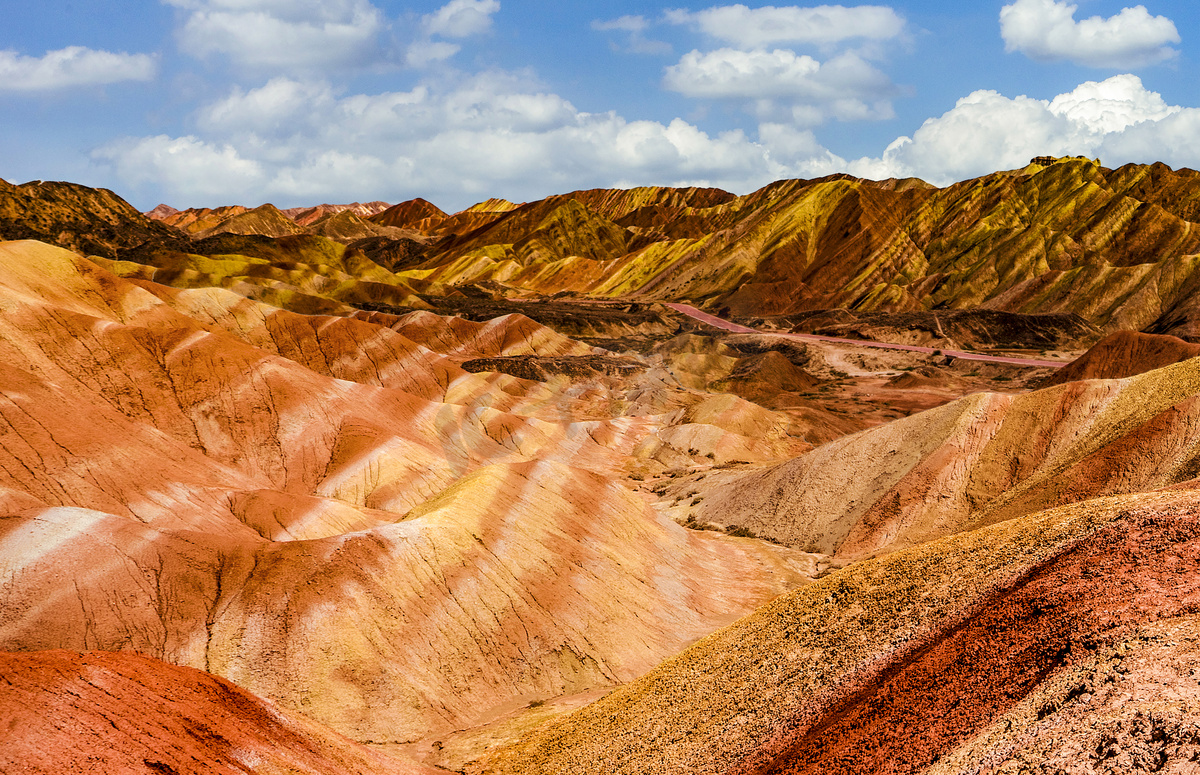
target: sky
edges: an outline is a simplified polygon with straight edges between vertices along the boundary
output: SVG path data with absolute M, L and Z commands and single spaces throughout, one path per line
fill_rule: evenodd
M 909 1 L 875 5 L 663 4 L 582 0 L 44 0 L 8 4 L 0 31 L 0 177 L 11 182 L 62 180 L 110 188 L 144 211 L 163 201 L 178 208 L 271 202 L 281 207 L 423 197 L 450 213 L 493 196 L 520 202 L 583 188 L 705 184 L 744 194 L 775 180 L 846 172 L 866 178 L 919 177 L 939 185 L 1025 164 L 1036 155 L 1085 155 L 1112 167 L 1131 162 L 1200 168 L 1200 5 L 1190 0 L 1150 0 L 1145 6 L 1099 0 Z

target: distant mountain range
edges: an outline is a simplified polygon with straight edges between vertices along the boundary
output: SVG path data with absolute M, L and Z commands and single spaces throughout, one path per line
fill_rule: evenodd
M 570 293 L 604 298 L 690 301 L 705 309 L 745 317 L 786 316 L 817 309 L 892 311 L 980 308 L 1006 311 L 1076 313 L 1104 330 L 1133 329 L 1198 338 L 1200 179 L 1200 174 L 1159 164 L 1108 169 L 1086 159 L 1039 159 L 1027 167 L 937 188 L 917 180 L 866 181 L 842 175 L 814 180 L 781 181 L 742 197 L 714 189 L 646 188 L 578 191 L 524 204 L 493 199 L 452 215 L 419 198 L 389 207 L 380 202 L 280 210 L 270 205 L 177 211 L 162 204 L 148 215 L 137 212 L 112 192 L 63 183 L 0 184 L 0 236 L 31 237 L 103 257 L 164 265 L 168 254 L 228 252 L 226 244 L 203 241 L 222 235 L 322 237 L 347 246 L 375 261 L 420 295 L 473 286 L 501 295 Z

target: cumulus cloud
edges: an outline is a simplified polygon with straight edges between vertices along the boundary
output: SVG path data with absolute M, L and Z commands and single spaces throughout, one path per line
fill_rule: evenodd
M 1037 155 L 1082 155 L 1101 158 L 1107 164 L 1161 160 L 1171 164 L 1193 166 L 1200 164 L 1200 135 L 1188 134 L 1200 128 L 1200 110 L 1168 105 L 1159 94 L 1147 90 L 1137 76 L 1124 74 L 1099 82 L 1086 82 L 1070 92 L 1045 101 L 1025 96 L 1010 98 L 991 90 L 979 90 L 958 101 L 953 109 L 939 117 L 929 119 L 910 137 L 897 138 L 880 157 L 859 159 L 846 165 L 852 173 L 875 178 L 918 176 L 940 185 L 1000 169 L 1021 168 Z
M 452 57 L 462 49 L 460 45 L 442 41 L 418 40 L 408 47 L 405 57 L 405 61 L 410 67 L 423 68 L 435 63 L 444 61 Z
M 1085 66 L 1121 68 L 1150 65 L 1174 58 L 1178 52 L 1169 44 L 1179 44 L 1180 36 L 1173 22 L 1165 16 L 1151 16 L 1144 6 L 1129 7 L 1106 19 L 1097 16 L 1078 21 L 1074 18 L 1077 6 L 1068 2 L 1056 0 L 1017 0 L 1002 8 L 1000 15 L 1001 33 L 1007 51 L 1023 53 L 1038 61 L 1068 60 Z
M 0 50 L 0 91 L 47 91 L 73 87 L 103 85 L 126 81 L 148 81 L 154 78 L 156 70 L 154 59 L 146 54 L 116 53 L 77 46 L 73 46 L 48 52 L 40 58 L 24 56 L 13 50 Z
M 667 10 L 662 17 L 666 22 L 688 26 L 729 45 L 710 51 L 692 50 L 664 71 L 663 87 L 692 98 L 737 102 L 763 122 L 791 121 L 803 127 L 814 126 L 835 118 L 841 120 L 887 119 L 894 115 L 891 100 L 898 91 L 887 75 L 868 62 L 868 49 L 879 49 L 881 42 L 904 36 L 906 23 L 894 10 L 886 6 L 750 7 L 738 4 L 697 11 Z M 791 49 L 768 44 L 817 45 L 828 60 L 824 62 Z M 847 48 L 847 41 L 856 41 L 857 47 Z
M 188 14 L 177 34 L 182 50 L 196 57 L 225 56 L 240 66 L 269 70 L 300 71 L 364 64 L 377 54 L 379 37 L 387 27 L 382 13 L 367 0 L 194 0 L 166 0 L 171 4 L 184 9 Z
M 767 6 L 752 9 L 742 4 L 709 8 L 701 11 L 669 10 L 663 15 L 666 21 L 698 30 L 711 37 L 744 48 L 754 48 L 783 43 L 828 45 L 852 39 L 887 40 L 902 36 L 906 25 L 904 19 L 891 8 L 884 6 L 855 6 L 825 5 L 814 7 L 785 6 L 781 7 Z
M 341 95 L 325 82 L 281 77 L 253 90 L 236 89 L 203 110 L 197 120 L 199 136 L 146 138 L 113 144 L 96 153 L 96 161 L 113 168 L 130 186 L 156 183 L 178 202 L 258 201 L 297 202 L 368 196 L 398 200 L 420 195 L 454 209 L 491 196 L 530 199 L 578 187 L 646 184 L 713 185 L 743 190 L 809 169 L 797 155 L 795 138 L 789 137 L 791 154 L 773 158 L 767 147 L 740 131 L 710 134 L 679 118 L 666 122 L 628 120 L 614 113 L 583 113 L 566 100 L 506 73 L 485 73 L 445 91 L 424 87 L 399 92 Z
M 428 34 L 454 38 L 464 38 L 483 33 L 491 29 L 492 15 L 500 10 L 500 2 L 496 0 L 453 0 L 431 14 L 422 17 L 422 25 Z
M 888 118 L 893 114 L 889 98 L 895 90 L 889 78 L 856 54 L 844 53 L 823 64 L 809 56 L 782 49 L 745 51 L 724 48 L 703 54 L 695 50 L 683 56 L 679 63 L 666 69 L 664 84 L 666 88 L 694 98 L 751 101 L 760 114 L 771 115 L 777 100 L 785 103 L 791 111 L 793 119 L 806 124 L 817 124 L 829 117 L 844 119 Z
M 189 191 L 196 197 L 221 199 L 231 191 L 246 190 L 262 185 L 265 178 L 263 167 L 255 161 L 244 158 L 232 146 L 212 144 L 193 136 L 175 138 L 161 135 L 145 138 L 130 138 L 117 141 L 94 152 L 95 160 L 111 165 L 117 174 L 132 185 L 147 184 L 156 185 L 175 180 L 186 181 Z

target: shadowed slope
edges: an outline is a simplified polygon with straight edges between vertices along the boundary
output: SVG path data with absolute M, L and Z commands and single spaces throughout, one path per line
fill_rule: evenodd
M 88 254 L 97 254 L 112 258 L 124 250 L 137 247 L 147 242 L 178 247 L 188 242 L 184 233 L 144 215 L 111 191 L 62 182 L 37 181 L 14 186 L 0 179 L 0 240 L 39 239 Z
M 480 769 L 490 773 L 614 773 L 923 772 L 1006 716 L 1023 727 L 996 727 L 983 753 L 1002 752 L 1045 718 L 1088 692 L 1043 683 L 1058 670 L 1094 663 L 1103 647 L 1131 638 L 1138 626 L 1194 615 L 1200 606 L 1200 533 L 1194 494 L 1088 501 L 858 564 L 777 600 L 656 668 L 650 674 L 492 756 Z M 1035 718 L 1013 712 L 1020 702 L 1039 693 L 1048 706 Z M 1120 710 L 1126 719 L 1148 704 L 1141 696 Z
M 0 653 L 0 717 L 6 718 L 7 728 L 0 736 L 0 769 L 10 773 L 102 772 L 111 775 L 205 771 L 217 775 L 240 775 L 247 772 L 318 772 L 328 775 L 423 775 L 435 770 L 388 759 L 298 716 L 291 715 L 224 680 L 193 669 L 173 666 L 135 654 L 85 653 L 46 651 L 33 654 Z

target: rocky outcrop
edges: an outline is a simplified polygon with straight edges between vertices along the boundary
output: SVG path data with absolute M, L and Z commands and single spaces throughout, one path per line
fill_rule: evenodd
M 188 242 L 185 234 L 163 223 L 145 216 L 111 191 L 62 182 L 36 181 L 14 186 L 0 180 L 0 240 L 38 239 L 86 254 L 92 254 L 113 258 L 126 250 L 148 244 L 181 247 Z
M 1100 336 L 1100 331 L 1076 314 L 1022 314 L 980 309 L 921 312 L 851 312 L 847 310 L 821 310 L 765 322 L 777 324 L 791 324 L 790 331 L 843 338 L 921 345 L 955 349 L 984 350 L 999 348 L 1018 350 L 1078 350 L 1095 342 Z

